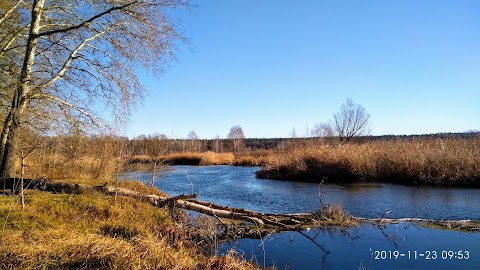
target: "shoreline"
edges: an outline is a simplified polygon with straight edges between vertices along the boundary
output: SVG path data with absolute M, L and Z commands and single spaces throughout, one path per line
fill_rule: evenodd
M 466 179 L 462 181 L 446 179 L 424 179 L 413 177 L 404 177 L 400 175 L 395 175 L 379 177 L 361 176 L 355 174 L 346 168 L 342 167 L 329 166 L 323 170 L 318 168 L 308 171 L 291 171 L 279 169 L 266 169 L 266 165 L 242 164 L 234 164 L 222 163 L 218 164 L 180 163 L 163 163 L 160 167 L 165 168 L 179 166 L 227 166 L 250 167 L 259 167 L 263 168 L 255 173 L 256 178 L 283 181 L 315 183 L 341 184 L 358 183 L 387 183 L 411 186 L 423 186 L 453 188 L 480 188 L 480 177 L 471 179 Z M 145 170 L 150 171 L 147 167 L 151 163 L 130 163 L 132 167 L 125 171 L 126 172 Z
M 480 178 L 467 179 L 460 181 L 461 180 L 439 179 L 424 179 L 413 177 L 404 177 L 397 175 L 379 177 L 377 178 L 373 177 L 359 176 L 344 168 L 336 169 L 329 168 L 324 171 L 319 170 L 295 172 L 296 171 L 284 171 L 277 169 L 263 169 L 255 173 L 256 177 L 260 179 L 266 179 L 282 181 L 286 181 L 314 183 L 344 184 L 351 183 L 387 183 L 411 186 L 428 186 L 435 187 L 458 188 L 480 188 Z

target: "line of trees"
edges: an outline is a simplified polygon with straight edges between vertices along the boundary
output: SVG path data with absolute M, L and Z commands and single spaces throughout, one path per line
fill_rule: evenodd
M 211 151 L 219 153 L 224 152 L 233 152 L 238 153 L 246 150 L 245 137 L 243 130 L 240 126 L 236 125 L 231 128 L 226 139 L 222 139 L 217 135 L 215 139 L 211 140 L 205 139 L 200 139 L 196 132 L 192 129 L 188 134 L 186 139 L 169 139 L 165 134 L 142 135 L 132 139 L 131 142 L 133 150 L 133 155 L 149 155 L 149 148 L 156 146 L 161 146 L 163 150 L 164 154 L 178 152 L 184 153 L 187 152 L 200 152 Z M 154 153 L 159 157 L 160 153 Z

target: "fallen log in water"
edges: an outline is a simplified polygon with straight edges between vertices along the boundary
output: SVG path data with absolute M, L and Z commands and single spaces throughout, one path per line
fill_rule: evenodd
M 251 223 L 257 229 L 256 233 L 301 230 L 308 227 L 329 226 L 339 226 L 346 227 L 359 224 L 378 224 L 376 225 L 408 222 L 422 226 L 468 231 L 480 231 L 480 221 L 470 220 L 462 220 L 458 221 L 450 220 L 438 220 L 411 218 L 397 219 L 386 219 L 385 215 L 378 219 L 358 218 L 343 214 L 332 217 L 329 213 L 325 212 L 326 207 L 317 213 L 275 214 L 262 213 L 241 208 L 236 208 L 224 206 L 208 202 L 204 202 L 196 199 L 196 194 L 167 197 L 151 194 L 147 194 L 124 188 L 106 185 L 98 186 L 61 182 L 44 179 L 29 179 L 24 181 L 24 189 L 35 189 L 57 193 L 80 194 L 87 191 L 98 191 L 113 196 L 117 196 L 130 197 L 142 201 L 146 201 L 156 206 L 161 207 L 167 206 L 181 208 L 205 214 L 217 218 L 223 223 L 220 218 Z M 13 194 L 17 193 L 19 188 L 19 183 L 18 179 L 13 179 L 0 179 L 0 188 L 6 189 L 10 189 Z
M 134 198 L 143 201 L 147 201 L 158 207 L 169 206 L 181 208 L 205 214 L 213 217 L 248 222 L 257 227 L 267 227 L 271 230 L 278 231 L 292 230 L 301 228 L 303 226 L 313 226 L 313 221 L 317 218 L 317 214 L 309 214 L 305 213 L 299 214 L 266 214 L 240 208 L 236 208 L 219 205 L 194 199 L 198 196 L 196 194 L 188 195 L 181 195 L 173 197 L 164 197 L 157 195 L 140 193 L 136 191 L 124 188 L 105 185 L 101 186 L 94 186 L 79 184 L 62 182 L 45 179 L 27 179 L 24 188 L 29 189 L 35 189 L 57 193 L 80 194 L 87 191 L 99 191 L 112 196 L 121 196 Z M 1 179 L 0 186 L 10 189 L 15 193 L 15 185 L 18 185 L 15 179 Z

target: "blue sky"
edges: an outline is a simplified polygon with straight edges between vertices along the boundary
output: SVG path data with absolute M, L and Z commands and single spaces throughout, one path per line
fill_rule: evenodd
M 189 46 L 181 45 L 177 54 L 178 61 L 171 63 L 161 78 L 142 76 L 141 80 L 150 93 L 142 104 L 134 111 L 126 134 L 131 137 L 143 134 L 162 133 L 175 138 L 184 138 L 194 129 L 200 138 L 226 137 L 231 126 L 240 125 L 247 137 L 288 137 L 293 127 L 300 136 L 317 123 L 328 121 L 348 97 L 362 105 L 371 114 L 371 127 L 373 135 L 392 134 L 417 134 L 443 132 L 460 132 L 480 127 L 480 1 L 343 1 L 219 0 L 195 2 L 194 14 L 180 14 L 185 35 L 192 42 Z

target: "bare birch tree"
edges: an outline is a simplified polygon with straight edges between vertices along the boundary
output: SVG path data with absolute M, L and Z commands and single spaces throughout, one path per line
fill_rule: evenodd
M 2 98 L 6 100 L 3 128 L 0 137 L 0 170 L 3 177 L 14 177 L 14 154 L 20 125 L 31 124 L 27 121 L 32 116 L 50 118 L 50 125 L 81 127 L 86 124 L 100 126 L 107 123 L 106 119 L 112 115 L 116 122 L 127 117 L 131 108 L 144 92 L 135 71 L 139 68 L 151 70 L 156 74 L 160 74 L 162 65 L 175 58 L 173 53 L 179 41 L 185 41 L 178 30 L 178 21 L 175 16 L 176 9 L 188 7 L 187 0 L 79 0 L 75 1 L 59 0 L 22 0 L 0 6 L 0 62 L 8 64 L 9 68 L 2 68 L 2 79 L 6 75 L 9 80 L 1 86 L 9 86 L 2 93 Z
M 227 136 L 228 139 L 232 140 L 233 145 L 233 149 L 235 153 L 237 153 L 243 148 L 244 148 L 245 141 L 245 137 L 242 128 L 238 125 L 231 127 L 229 134 Z
M 195 131 L 193 130 L 191 130 L 188 135 L 187 137 L 187 141 L 188 139 L 190 145 L 189 147 L 189 151 L 194 152 L 200 152 L 200 143 L 199 138 Z

